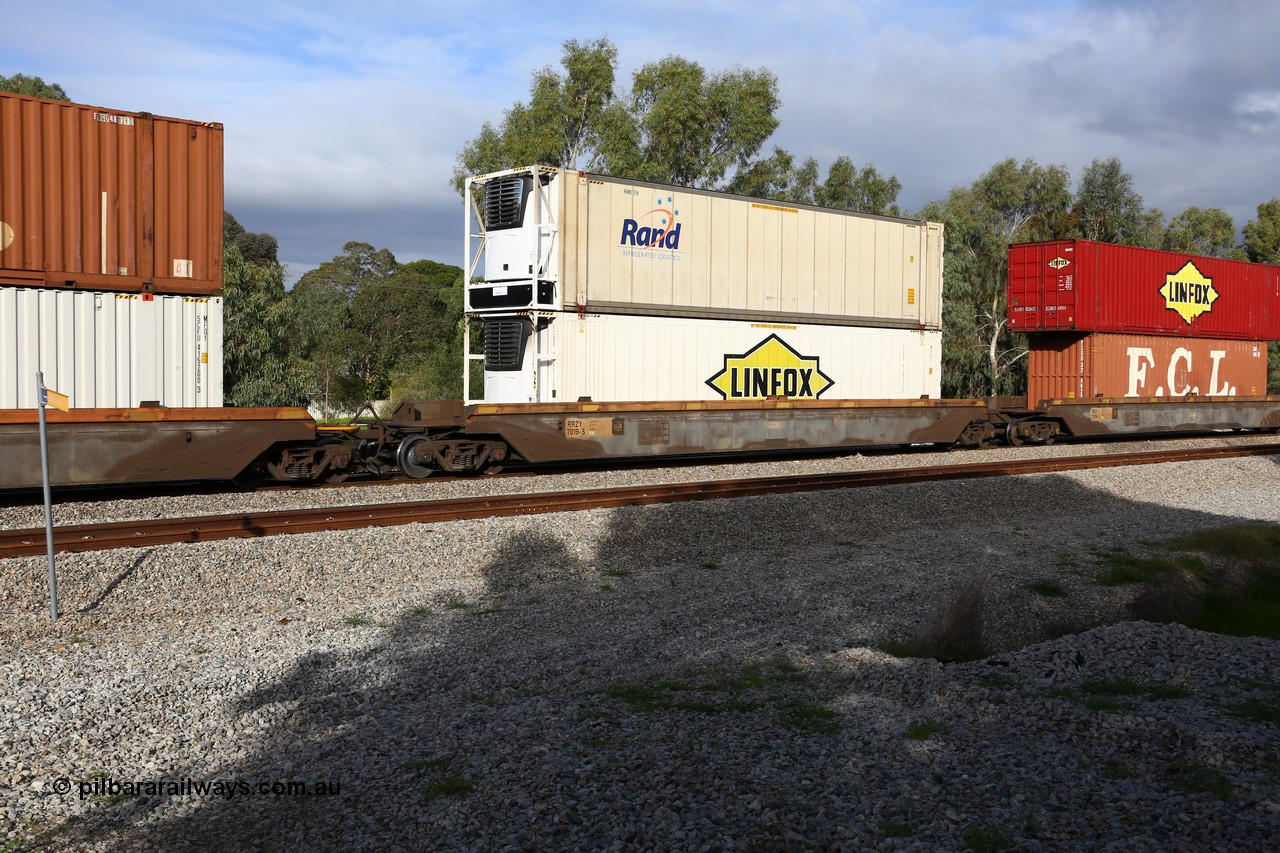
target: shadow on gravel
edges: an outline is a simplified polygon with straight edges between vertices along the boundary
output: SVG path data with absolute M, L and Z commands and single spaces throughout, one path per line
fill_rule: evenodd
M 276 681 L 244 694 L 227 712 L 251 748 L 244 757 L 211 756 L 204 767 L 176 769 L 174 778 L 337 784 L 338 795 L 139 798 L 109 803 L 32 841 L 57 846 L 83 832 L 109 846 L 167 849 L 697 849 L 754 850 L 855 849 L 927 842 L 951 849 L 1070 849 L 1076 841 L 1064 816 L 1125 796 L 1138 783 L 1124 774 L 1127 751 L 1166 754 L 1181 746 L 1116 710 L 1100 736 L 1073 723 L 1034 729 L 1055 707 L 1042 689 L 1012 692 L 998 682 L 1007 659 L 962 671 L 858 650 L 909 632 L 965 583 L 985 578 L 993 643 L 1020 646 L 1053 620 L 1116 621 L 1133 590 L 1097 588 L 1090 554 L 1117 542 L 1091 532 L 1090 519 L 1111 519 L 1130 548 L 1233 519 L 1120 500 L 1057 475 L 615 510 L 607 534 L 593 534 L 593 518 L 570 513 L 501 524 L 512 532 L 484 563 L 481 594 L 405 601 L 403 614 L 385 627 L 332 623 L 333 648 L 306 654 Z M 1155 848 L 1187 843 L 1187 825 L 1164 824 L 1163 789 L 1147 786 L 1127 806 L 1129 833 Z M 1218 837 L 1232 837 L 1231 799 L 1193 791 L 1217 829 Z M 435 569 L 428 539 L 446 530 L 416 528 L 424 547 L 405 551 L 428 574 Z M 1080 790 L 1048 803 L 1025 798 L 1045 779 Z M 1048 599 L 1025 586 L 1048 573 L 1059 579 L 1067 594 Z M 474 536 L 488 523 L 458 525 Z M 1093 665 L 1082 651 L 1074 666 Z
M 111 594 L 120 584 L 128 580 L 144 562 L 150 558 L 155 548 L 142 550 L 128 568 L 115 577 L 104 587 L 94 599 L 79 610 L 80 613 L 88 613 L 97 609 Z

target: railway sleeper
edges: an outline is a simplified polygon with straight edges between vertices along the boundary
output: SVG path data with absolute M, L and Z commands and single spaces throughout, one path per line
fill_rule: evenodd
M 498 471 L 508 455 L 508 446 L 500 440 L 463 439 L 459 438 L 433 439 L 423 435 L 410 435 L 403 439 L 396 453 L 397 463 L 402 473 L 412 478 L 425 478 L 436 472 L 457 473 L 476 473 Z

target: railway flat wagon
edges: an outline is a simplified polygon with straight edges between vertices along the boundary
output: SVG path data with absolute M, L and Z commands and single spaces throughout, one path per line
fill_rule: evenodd
M 1280 267 L 1083 240 L 1059 240 L 1011 245 L 1008 254 L 1008 322 L 1010 330 L 1029 333 L 1048 331 L 1100 332 L 1263 341 L 1280 340 Z
M 267 452 L 287 442 L 314 444 L 317 425 L 303 409 L 226 409 L 157 407 L 128 409 L 74 409 L 68 412 L 47 411 L 51 486 L 78 486 L 161 482 L 234 480 L 242 475 L 259 473 L 254 467 Z M 43 483 L 36 410 L 0 411 L 0 447 L 4 448 L 5 462 L 0 467 L 0 489 L 32 489 Z
M 941 224 L 860 214 L 614 178 L 549 167 L 534 166 L 472 177 L 467 184 L 466 242 L 469 273 L 466 320 L 484 331 L 484 403 L 561 403 L 581 400 L 643 401 L 937 397 L 939 389 L 943 230 Z M 870 376 L 876 365 L 884 365 L 880 378 Z
M 828 401 L 774 399 L 749 401 L 529 404 L 464 404 L 459 401 L 406 401 L 378 428 L 386 433 L 381 443 L 384 462 L 415 478 L 438 472 L 482 471 L 513 461 L 540 464 L 584 461 L 848 448 L 902 444 L 979 444 L 989 433 L 987 404 L 981 400 L 856 400 Z

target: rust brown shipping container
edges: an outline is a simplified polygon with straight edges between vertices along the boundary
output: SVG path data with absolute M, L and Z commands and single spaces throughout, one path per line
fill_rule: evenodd
M 1033 405 L 1048 399 L 1103 398 L 1259 396 L 1266 394 L 1267 352 L 1266 343 L 1235 340 L 1118 334 L 1039 333 L 1031 335 L 1028 369 L 1028 401 Z
M 4 93 L 0 93 L 0 284 L 209 296 L 222 291 L 223 131 L 221 124 L 196 122 Z

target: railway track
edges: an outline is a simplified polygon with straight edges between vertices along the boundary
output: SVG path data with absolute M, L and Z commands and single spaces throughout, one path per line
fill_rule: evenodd
M 654 485 L 544 493 L 531 493 L 350 507 L 318 508 L 65 526 L 53 530 L 56 552 L 101 550 L 311 532 L 581 510 L 923 482 L 1263 455 L 1280 455 L 1280 442 L 1257 445 L 1163 450 L 1093 456 L 1079 456 L 868 471 Z M 0 531 L 0 559 L 46 553 L 44 528 Z

